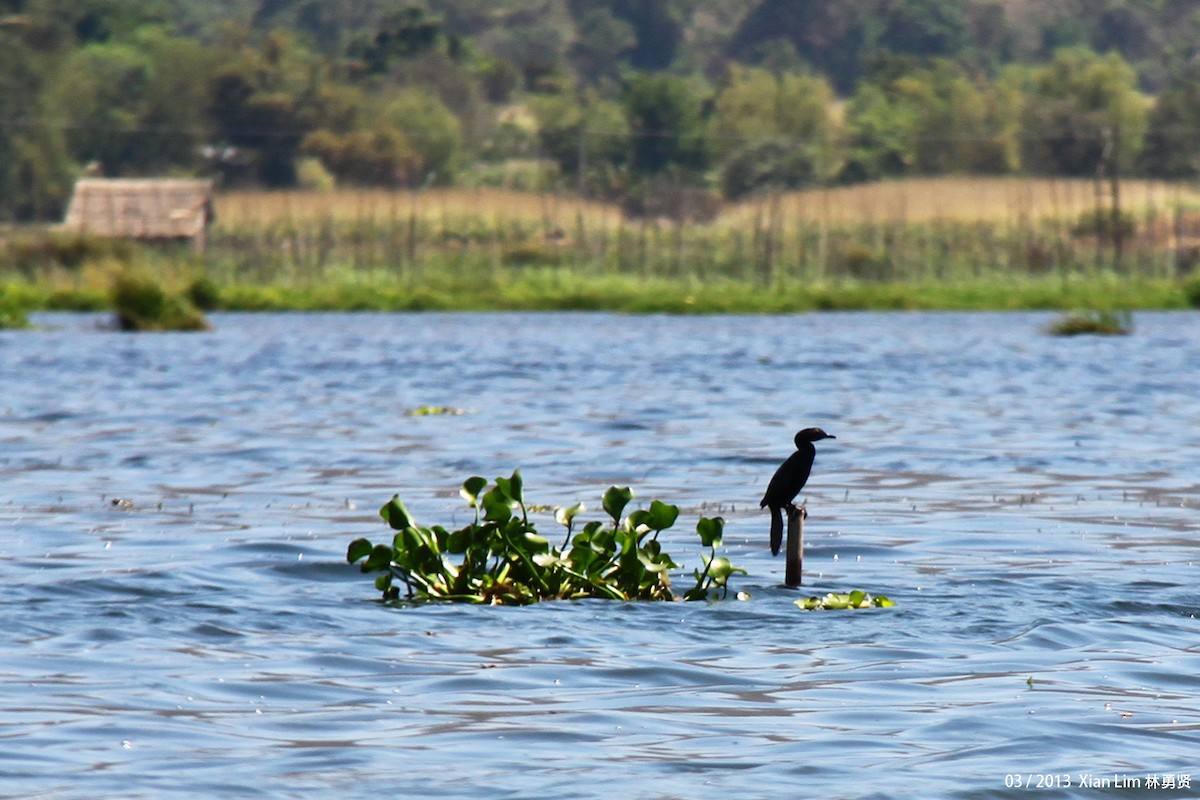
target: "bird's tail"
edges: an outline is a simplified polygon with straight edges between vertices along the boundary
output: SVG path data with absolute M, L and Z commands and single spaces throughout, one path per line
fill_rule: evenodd
M 783 536 L 783 519 L 782 508 L 778 506 L 770 506 L 771 519 L 770 532 L 770 543 L 772 555 L 778 555 L 782 544 Z

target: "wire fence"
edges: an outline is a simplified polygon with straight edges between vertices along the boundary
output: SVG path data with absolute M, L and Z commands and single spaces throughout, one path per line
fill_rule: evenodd
M 529 195 L 486 189 L 471 191 L 434 190 L 396 195 L 381 192 L 287 193 L 234 193 L 218 198 L 219 221 L 210 235 L 208 258 L 229 270 L 229 277 L 285 277 L 305 281 L 383 271 L 401 280 L 425 281 L 439 275 L 480 281 L 515 270 L 551 269 L 591 274 L 714 281 L 729 280 L 767 285 L 848 281 L 966 281 L 997 276 L 1110 275 L 1167 280 L 1190 276 L 1200 259 L 1200 197 L 1187 186 L 1134 182 L 1124 191 L 1130 207 L 1113 218 L 1110 197 L 1095 197 L 1090 181 L 1001 179 L 962 177 L 766 195 L 726 208 L 703 224 L 680 217 L 628 217 L 615 207 L 552 193 Z

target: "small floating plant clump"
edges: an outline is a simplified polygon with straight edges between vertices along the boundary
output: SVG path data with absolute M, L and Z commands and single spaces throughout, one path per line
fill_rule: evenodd
M 803 610 L 834 610 L 893 607 L 895 603 L 885 596 L 879 595 L 873 596 L 860 590 L 855 590 L 845 594 L 829 593 L 821 597 L 810 597 L 794 601 L 795 605 Z
M 461 416 L 467 413 L 464 409 L 446 406 L 419 406 L 404 412 L 409 416 Z
M 360 563 L 363 573 L 379 572 L 374 582 L 384 600 L 441 601 L 504 605 L 524 605 L 551 599 L 606 598 L 616 600 L 702 600 L 728 594 L 728 580 L 734 573 L 747 574 L 715 553 L 722 540 L 724 521 L 721 517 L 699 519 L 695 531 L 709 552 L 702 555 L 703 569 L 692 570 L 693 585 L 678 598 L 672 591 L 670 572 L 680 568 L 658 541 L 659 534 L 675 525 L 680 508 L 653 499 L 648 508 L 624 512 L 634 494 L 626 487 L 610 487 L 601 501 L 609 520 L 588 521 L 575 533 L 576 519 L 586 510 L 582 504 L 556 509 L 555 520 L 566 528 L 562 544 L 556 546 L 537 531 L 524 499 L 522 478 L 518 469 L 508 478 L 497 478 L 493 486 L 480 476 L 465 480 L 459 492 L 474 510 L 474 522 L 453 532 L 441 526 L 419 527 L 397 495 L 380 509 L 380 515 L 395 532 L 391 544 L 374 544 L 363 537 L 349 543 L 347 562 Z
M 1054 322 L 1049 329 L 1050 334 L 1062 336 L 1068 336 L 1089 334 L 1096 335 L 1127 335 L 1133 332 L 1132 314 L 1127 311 L 1093 311 L 1072 313 Z
M 208 330 L 210 326 L 202 313 L 184 295 L 166 292 L 156 281 L 148 277 L 124 274 L 114 281 L 111 292 L 111 298 L 116 314 L 117 326 L 124 331 L 197 331 Z

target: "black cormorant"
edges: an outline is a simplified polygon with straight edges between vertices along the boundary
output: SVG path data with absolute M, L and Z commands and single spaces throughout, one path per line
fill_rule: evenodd
M 815 456 L 814 441 L 836 437 L 816 427 L 801 430 L 795 436 L 794 440 L 797 450 L 777 470 L 771 479 L 759 507 L 768 507 L 771 514 L 770 543 L 772 554 L 777 555 L 782 545 L 783 533 L 783 509 L 794 507 L 792 502 L 805 484 L 810 474 Z

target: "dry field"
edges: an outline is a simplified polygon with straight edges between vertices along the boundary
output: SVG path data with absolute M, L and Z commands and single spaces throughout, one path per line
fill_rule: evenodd
M 572 225 L 581 212 L 588 228 L 617 224 L 621 214 L 615 206 L 594 202 L 584 202 L 547 193 L 532 193 L 498 189 L 461 190 L 457 189 L 433 189 L 420 191 L 369 189 L 336 189 L 325 191 L 273 191 L 251 190 L 224 192 L 216 198 L 217 224 L 233 227 L 253 227 L 277 224 L 326 221 L 345 222 L 370 221 L 379 223 L 404 222 L 415 216 L 424 222 L 472 219 L 488 224 L 502 225 L 514 222 L 540 222 L 549 226 Z
M 1044 179 L 997 177 L 950 177 L 888 181 L 854 186 L 816 189 L 728 205 L 717 219 L 720 225 L 733 227 L 751 223 L 768 203 L 778 202 L 777 210 L 783 220 L 835 224 L 949 221 L 974 221 L 1017 224 L 1046 219 L 1074 220 L 1097 206 L 1096 182 L 1086 179 Z M 615 205 L 560 196 L 494 189 L 401 191 L 340 189 L 327 191 L 233 191 L 217 197 L 217 225 L 235 227 L 251 227 L 322 221 L 403 221 L 415 216 L 425 222 L 476 220 L 486 224 L 539 223 L 548 228 L 570 228 L 581 221 L 589 231 L 620 225 L 622 215 Z M 1121 183 L 1121 207 L 1137 215 L 1147 212 L 1200 207 L 1200 189 L 1193 185 L 1143 180 L 1126 180 Z M 1110 200 L 1106 195 L 1099 200 L 1106 208 Z
M 779 209 L 784 219 L 800 219 L 840 224 L 899 222 L 964 221 L 1011 223 L 1048 219 L 1074 220 L 1097 207 L 1096 183 L 1087 179 L 1048 179 L 997 177 L 950 177 L 888 181 L 854 186 L 819 189 L 783 195 Z M 1122 208 L 1136 214 L 1153 210 L 1164 211 L 1181 205 L 1194 207 L 1200 204 L 1200 192 L 1196 187 L 1158 181 L 1125 180 L 1120 185 Z M 733 222 L 759 212 L 761 201 L 726 210 L 724 220 Z M 1100 203 L 1107 208 L 1110 200 L 1106 192 Z

